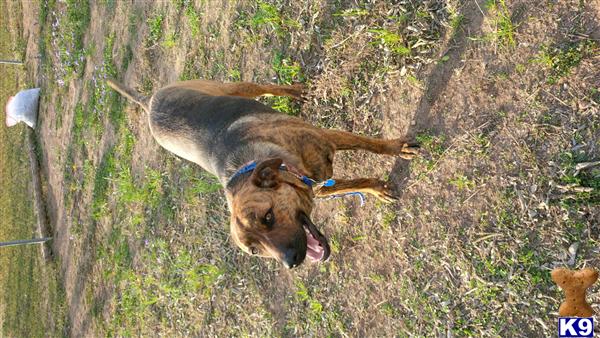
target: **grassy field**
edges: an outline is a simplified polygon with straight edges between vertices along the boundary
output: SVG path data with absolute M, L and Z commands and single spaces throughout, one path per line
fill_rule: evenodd
M 39 246 L 1 248 L 0 255 L 0 318 L 2 325 L 2 337 L 27 337 L 62 336 L 65 331 L 66 310 L 65 297 L 56 262 L 46 263 L 42 261 Z M 36 220 L 33 213 L 31 186 L 31 177 L 26 143 L 27 135 L 24 123 L 8 130 L 3 123 L 0 127 L 0 241 L 36 238 Z M 20 23 L 14 20 L 20 16 L 20 8 L 17 3 L 9 4 L 2 2 L 0 6 L 0 13 L 3 18 L 13 17 L 13 20 L 2 20 L 0 27 L 0 54 L 3 58 L 21 60 L 23 53 L 20 31 L 8 25 Z M 30 85 L 22 66 L 13 66 L 1 65 L 2 79 L 0 83 L 0 106 L 4 107 L 9 96 Z
M 581 164 L 600 159 L 600 63 L 597 9 L 587 1 L 471 1 L 441 0 L 400 2 L 352 1 L 202 1 L 143 2 L 47 0 L 34 9 L 24 8 L 24 16 L 39 19 L 39 34 L 28 38 L 39 44 L 43 94 L 38 138 L 55 235 L 54 245 L 68 309 L 63 308 L 59 294 L 50 297 L 52 317 L 58 318 L 55 331 L 74 336 L 434 336 L 549 336 L 555 334 L 557 310 L 562 296 L 548 275 L 555 266 L 600 268 L 600 172 L 597 166 L 580 170 Z M 363 208 L 353 199 L 318 202 L 313 218 L 332 242 L 332 258 L 326 263 L 287 271 L 276 263 L 244 255 L 230 242 L 226 204 L 218 181 L 198 167 L 162 150 L 151 137 L 143 112 L 122 99 L 105 85 L 106 77 L 113 77 L 146 94 L 172 81 L 198 78 L 283 83 L 304 82 L 308 87 L 305 103 L 274 97 L 260 99 L 284 113 L 298 116 L 316 125 L 380 137 L 410 137 L 423 145 L 423 156 L 411 162 L 359 152 L 339 154 L 334 162 L 337 177 L 374 176 L 388 178 L 400 197 L 398 204 L 383 205 L 369 198 Z M 12 288 L 4 288 L 5 309 L 14 308 Z M 595 286 L 588 297 L 600 311 L 600 288 Z M 33 277 L 39 267 L 31 255 Z M 6 336 L 21 329 L 7 327 Z

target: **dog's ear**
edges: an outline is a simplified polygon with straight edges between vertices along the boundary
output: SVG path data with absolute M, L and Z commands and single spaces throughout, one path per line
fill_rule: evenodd
M 261 162 L 257 165 L 251 177 L 252 182 L 257 186 L 263 188 L 274 188 L 278 187 L 280 183 L 279 180 L 279 168 L 283 162 L 283 160 L 279 158 L 272 159 L 268 159 Z

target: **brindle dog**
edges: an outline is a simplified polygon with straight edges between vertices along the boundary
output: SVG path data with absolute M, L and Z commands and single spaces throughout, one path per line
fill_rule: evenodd
M 333 174 L 332 164 L 335 151 L 361 149 L 380 154 L 395 155 L 411 160 L 417 153 L 417 148 L 399 139 L 384 140 L 361 136 L 342 131 L 317 128 L 297 118 L 282 114 L 252 98 L 263 95 L 275 95 L 301 98 L 303 87 L 299 85 L 284 86 L 247 83 L 224 83 L 202 80 L 178 82 L 162 88 L 149 99 L 109 79 L 109 86 L 143 107 L 147 113 L 152 134 L 160 145 L 175 154 L 197 164 L 218 177 L 225 189 L 226 198 L 231 212 L 230 227 L 232 238 L 242 250 L 253 255 L 275 258 L 289 268 L 296 267 L 308 257 L 313 261 L 323 261 L 328 258 L 330 251 L 327 239 L 316 227 L 310 219 L 314 198 L 350 192 L 370 193 L 386 203 L 395 199 L 385 182 L 374 178 L 336 179 L 333 186 L 312 185 L 307 177 L 317 182 L 331 178 Z

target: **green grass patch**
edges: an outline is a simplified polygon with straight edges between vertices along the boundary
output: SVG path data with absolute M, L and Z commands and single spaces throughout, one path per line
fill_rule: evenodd
M 550 72 L 547 78 L 547 83 L 552 84 L 556 83 L 560 79 L 569 75 L 574 68 L 578 66 L 585 57 L 592 55 L 598 50 L 598 44 L 591 40 L 580 40 L 580 41 L 568 44 L 562 47 L 556 46 L 551 47 L 547 46 L 542 47 L 542 49 L 535 59 L 531 60 L 535 63 L 538 63 L 547 68 Z
M 212 264 L 198 264 L 195 257 L 187 251 L 173 251 L 165 240 L 159 239 L 153 239 L 146 244 L 141 253 L 141 261 L 145 263 L 144 271 L 137 271 L 125 265 L 114 265 L 113 268 L 119 271 L 121 278 L 120 298 L 108 331 L 109 335 L 125 336 L 147 332 L 146 322 L 161 322 L 161 319 L 154 316 L 170 311 L 175 311 L 174 307 L 188 306 L 190 298 L 200 296 L 210 298 L 224 271 L 219 266 Z M 118 261 L 119 251 L 113 251 L 107 262 Z M 119 241 L 125 241 L 121 237 Z
M 491 20 L 494 26 L 494 32 L 484 37 L 484 40 L 491 40 L 501 47 L 512 48 L 516 46 L 516 40 L 515 35 L 517 26 L 512 21 L 510 12 L 506 4 L 505 0 L 488 0 L 486 3 L 486 7 L 489 11 Z
M 278 84 L 289 85 L 295 83 L 304 82 L 305 78 L 300 66 L 298 63 L 278 52 L 274 57 L 272 64 L 272 67 L 276 74 Z M 267 104 L 276 110 L 289 115 L 297 116 L 300 112 L 300 108 L 299 104 L 289 97 L 275 96 L 263 98 Z
M 229 70 L 227 75 L 228 75 L 229 80 L 233 82 L 237 82 L 241 81 L 241 72 L 237 69 L 234 68 Z
M 428 132 L 420 133 L 416 135 L 416 140 L 419 145 L 430 153 L 434 156 L 441 156 L 446 149 L 445 143 L 446 137 L 443 135 L 434 135 Z
M 184 166 L 180 171 L 184 187 L 183 194 L 185 202 L 189 204 L 196 203 L 195 198 L 204 198 L 211 194 L 218 192 L 222 187 L 217 178 L 209 174 L 202 170 L 199 170 L 190 166 Z
M 102 65 L 93 74 L 93 78 L 84 85 L 89 96 L 78 102 L 74 109 L 71 136 L 72 141 L 68 144 L 63 176 L 69 189 L 65 189 L 65 198 L 68 206 L 72 201 L 72 194 L 82 189 L 85 182 L 91 183 L 89 179 L 81 182 L 81 179 L 91 176 L 89 167 L 83 174 L 80 167 L 75 165 L 76 159 L 81 157 L 83 162 L 90 164 L 87 158 L 86 151 L 92 151 L 99 142 L 106 128 L 105 123 L 107 115 L 117 132 L 125 123 L 124 103 L 119 94 L 109 88 L 104 80 L 107 77 L 116 78 L 118 71 L 114 61 L 114 55 L 115 33 L 111 33 L 105 39 L 102 53 L 103 59 Z M 94 215 L 99 210 L 93 210 Z
M 62 328 L 51 325 L 47 312 L 52 311 L 52 318 L 56 325 L 64 324 L 66 314 L 64 294 L 54 263 L 45 264 L 41 259 L 40 250 L 38 244 L 18 247 L 2 248 L 0 252 L 0 263 L 3 267 L 0 273 L 0 297 L 3 308 L 2 335 L 9 337 L 21 337 L 55 335 L 60 335 Z M 0 126 L 0 188 L 0 241 L 34 238 L 36 221 L 34 216 L 30 186 L 29 162 L 26 151 L 26 135 L 24 125 L 9 129 Z
M 130 168 L 125 163 L 120 168 L 115 178 L 117 198 L 119 199 L 119 203 L 124 203 L 125 205 L 134 204 L 139 204 L 150 209 L 155 209 L 159 204 L 161 197 L 161 189 L 163 182 L 163 176 L 161 172 L 153 169 L 147 169 L 142 184 L 136 183 L 132 176 Z
M 86 83 L 86 90 L 89 94 L 85 108 L 85 117 L 84 128 L 87 132 L 92 131 L 94 137 L 84 140 L 91 147 L 93 139 L 98 143 L 106 128 L 105 123 L 107 117 L 117 132 L 125 123 L 125 102 L 117 92 L 108 87 L 105 80 L 107 78 L 117 78 L 120 72 L 115 63 L 114 58 L 115 41 L 116 37 L 114 31 L 105 38 L 104 45 L 102 52 L 102 65 L 93 72 L 92 79 Z M 131 50 L 129 55 L 125 54 L 122 72 L 128 65 L 128 58 L 131 58 Z M 76 116 L 78 111 L 76 106 Z
M 60 58 L 62 66 L 66 72 L 67 79 L 73 76 L 81 74 L 85 66 L 86 58 L 86 54 L 84 42 L 84 38 L 90 23 L 90 5 L 88 0 L 67 0 L 66 5 L 65 16 L 61 18 L 62 22 L 59 26 L 58 39 L 56 39 Z

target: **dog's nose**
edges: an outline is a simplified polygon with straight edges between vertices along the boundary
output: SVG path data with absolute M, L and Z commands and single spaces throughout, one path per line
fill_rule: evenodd
M 295 248 L 288 248 L 285 252 L 283 256 L 283 263 L 286 267 L 290 269 L 295 267 L 299 265 L 302 261 L 302 257 L 301 256 Z

